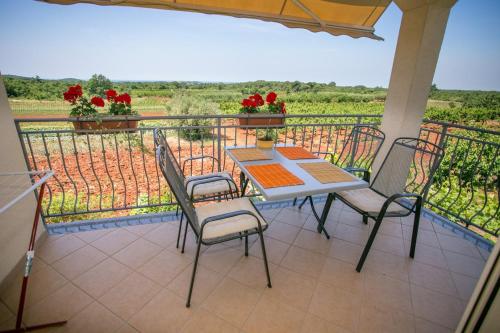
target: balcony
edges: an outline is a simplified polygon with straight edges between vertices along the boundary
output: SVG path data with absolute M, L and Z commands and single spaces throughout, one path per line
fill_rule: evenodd
M 141 117 L 139 130 L 98 132 L 75 132 L 65 119 L 46 120 L 24 119 L 16 121 L 27 164 L 31 170 L 53 169 L 57 175 L 49 184 L 42 216 L 49 235 L 39 245 L 28 292 L 25 320 L 26 325 L 69 318 L 63 331 L 82 332 L 308 332 L 364 332 L 368 330 L 384 332 L 448 332 L 455 328 L 487 259 L 493 244 L 478 234 L 494 239 L 498 234 L 498 198 L 494 191 L 495 168 L 487 168 L 498 155 L 498 133 L 438 123 L 424 123 L 420 136 L 445 146 L 447 163 L 443 164 L 427 199 L 414 260 L 408 257 L 413 217 L 385 219 L 361 274 L 353 269 L 373 224 L 364 225 L 359 215 L 339 202 L 334 202 L 325 228 L 333 236 L 329 241 L 316 232 L 316 222 L 308 205 L 299 210 L 291 201 L 263 202 L 253 190 L 249 192 L 271 225 L 265 234 L 273 288 L 267 289 L 259 246 L 252 237 L 249 257 L 244 257 L 244 243 L 238 240 L 203 249 L 191 309 L 184 308 L 195 249 L 195 238 L 188 237 L 186 253 L 182 254 L 176 247 L 178 220 L 172 195 L 157 169 L 152 139 L 152 128 L 165 128 L 180 161 L 198 154 L 216 155 L 221 164 L 187 164 L 185 172 L 195 174 L 221 169 L 229 171 L 237 181 L 239 171 L 224 153 L 225 146 L 254 144 L 259 129 L 238 127 L 234 116 L 214 117 Z M 338 153 L 348 132 L 356 124 L 378 125 L 380 118 L 361 115 L 289 116 L 285 127 L 273 126 L 278 142 L 303 146 L 312 151 L 325 150 Z M 20 289 L 18 273 L 14 272 L 0 288 L 0 328 L 12 328 Z M 490 170 L 471 175 L 463 170 Z M 318 196 L 316 204 L 320 206 L 324 198 Z

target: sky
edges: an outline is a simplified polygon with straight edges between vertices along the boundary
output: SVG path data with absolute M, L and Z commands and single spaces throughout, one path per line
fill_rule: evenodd
M 81 4 L 69 6 L 53 5 L 30 0 L 0 0 L 0 73 L 45 78 L 70 78 L 88 79 L 94 73 L 101 73 L 113 80 L 130 80 L 240 82 L 253 80 L 335 82 L 340 85 L 388 86 L 402 12 L 392 3 L 375 26 L 376 34 L 383 37 L 385 41 L 377 41 L 365 38 L 335 37 L 324 32 L 314 33 L 301 29 L 290 29 L 276 23 L 220 16 L 141 8 L 109 7 Z M 434 79 L 439 89 L 500 90 L 500 0 L 458 0 L 451 13 Z

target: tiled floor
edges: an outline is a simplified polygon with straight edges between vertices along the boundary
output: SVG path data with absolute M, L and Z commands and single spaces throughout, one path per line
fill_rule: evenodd
M 329 241 L 315 231 L 316 223 L 307 206 L 300 212 L 295 208 L 262 211 L 271 224 L 265 235 L 273 288 L 267 289 L 259 242 L 253 237 L 249 257 L 243 255 L 243 244 L 239 240 L 203 249 L 191 309 L 185 306 L 195 247 L 194 237 L 188 237 L 187 252 L 183 255 L 175 247 L 177 223 L 154 224 L 49 237 L 39 248 L 30 282 L 24 322 L 31 324 L 63 319 L 70 320 L 65 327 L 45 331 L 90 332 L 287 332 L 451 332 L 457 323 L 485 262 L 486 254 L 467 241 L 426 220 L 422 220 L 415 259 L 408 258 L 412 219 L 387 219 L 383 224 L 361 274 L 353 270 L 370 230 L 353 211 L 337 202 L 333 206 L 326 227 L 333 237 Z M 0 329 L 12 327 L 20 288 L 18 279 L 0 290 Z

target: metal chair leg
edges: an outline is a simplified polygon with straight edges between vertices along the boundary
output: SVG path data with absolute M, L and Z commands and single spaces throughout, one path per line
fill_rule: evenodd
M 411 243 L 410 252 L 410 258 L 414 258 L 415 251 L 417 238 L 418 231 L 420 218 L 422 202 L 421 199 L 417 199 L 416 208 L 413 227 Z
M 299 206 L 299 209 L 303 209 L 302 208 L 307 201 L 308 199 L 312 199 L 312 197 L 308 196 L 306 197 L 305 197 Z
M 362 268 L 374 240 L 382 221 L 382 219 L 377 219 L 371 232 L 362 254 L 358 262 L 356 269 L 357 272 L 360 272 Z
M 182 211 L 181 216 L 181 218 L 179 224 L 178 233 L 177 237 L 176 248 L 179 248 L 179 245 L 181 232 L 183 221 L 183 217 L 184 215 Z
M 200 239 L 198 241 L 197 249 L 194 263 L 192 275 L 191 279 L 189 292 L 187 301 L 186 306 L 188 309 L 190 306 L 191 298 L 194 285 L 194 283 L 197 267 L 199 257 L 200 253 L 201 245 L 201 236 Z
M 248 256 L 248 235 L 246 235 L 245 238 L 245 256 Z
M 364 215 L 362 216 L 362 220 L 364 224 L 368 224 L 368 217 Z
M 267 258 L 263 236 L 262 230 L 263 229 L 259 228 L 259 237 L 260 239 L 262 252 L 264 261 L 265 267 L 268 283 L 268 288 L 272 288 L 271 280 L 269 270 Z
M 293 204 L 291 205 L 295 206 L 297 202 L 297 198 L 298 200 L 297 196 L 295 199 L 294 197 Z
M 186 222 L 185 229 L 184 233 L 183 242 L 181 253 L 184 253 L 185 251 L 186 237 L 187 239 L 188 226 L 189 224 L 187 220 Z

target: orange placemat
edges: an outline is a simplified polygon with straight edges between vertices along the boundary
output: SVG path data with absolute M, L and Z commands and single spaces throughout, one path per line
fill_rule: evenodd
M 245 166 L 248 171 L 262 187 L 267 188 L 271 188 L 287 186 L 303 185 L 304 183 L 302 180 L 290 172 L 280 164 L 276 163 L 272 164 L 259 165 Z
M 299 163 L 297 164 L 322 184 L 331 183 L 344 182 L 348 182 L 357 180 L 357 178 L 349 174 L 338 167 L 331 164 L 327 162 L 320 162 L 316 163 Z
M 317 159 L 318 157 L 301 147 L 277 147 L 276 150 L 285 157 L 291 160 L 306 159 Z
M 252 148 L 235 148 L 237 149 L 232 149 L 230 150 L 233 155 L 238 161 L 242 162 L 249 161 L 268 160 L 272 159 L 272 155 L 271 152 L 267 153 L 261 150 L 262 149 Z

